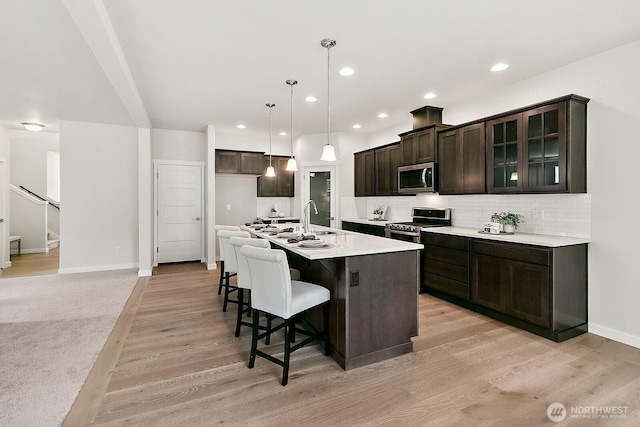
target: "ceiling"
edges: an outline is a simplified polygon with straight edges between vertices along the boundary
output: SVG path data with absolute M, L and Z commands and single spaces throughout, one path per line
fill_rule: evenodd
M 506 0 L 374 0 L 238 0 L 234 1 L 206 0 L 24 0 L 3 2 L 0 13 L 0 126 L 18 130 L 22 121 L 44 122 L 47 131 L 58 132 L 60 120 L 85 121 L 202 132 L 208 124 L 226 134 L 267 135 L 269 111 L 265 104 L 273 101 L 273 133 L 290 130 L 290 88 L 284 81 L 294 78 L 300 82 L 294 89 L 294 135 L 326 132 L 327 120 L 327 50 L 320 45 L 322 38 L 334 38 L 338 43 L 331 51 L 331 127 L 333 131 L 370 133 L 410 120 L 410 111 L 425 105 L 447 106 L 635 40 L 640 39 L 640 3 L 636 0 L 540 0 L 533 2 Z M 496 74 L 488 69 L 497 62 L 509 63 L 511 68 Z M 345 65 L 355 69 L 354 76 L 342 77 L 337 71 Z M 316 104 L 303 101 L 309 94 L 318 97 Z M 430 90 L 438 95 L 434 100 L 422 98 Z M 387 112 L 387 119 L 377 118 L 379 112 Z M 235 127 L 240 122 L 248 127 L 242 131 Z M 351 129 L 356 122 L 363 128 Z

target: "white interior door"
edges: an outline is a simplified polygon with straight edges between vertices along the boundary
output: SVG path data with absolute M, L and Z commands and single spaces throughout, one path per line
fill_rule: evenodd
M 304 180 L 304 192 L 302 210 L 310 200 L 314 200 L 318 209 L 318 215 L 315 215 L 313 208 L 308 209 L 309 223 L 317 225 L 327 226 L 332 228 L 336 228 L 336 212 L 337 208 L 336 197 L 336 169 L 334 165 L 328 166 L 305 166 L 303 178 Z
M 157 240 L 156 263 L 162 263 L 201 260 L 203 259 L 203 213 L 202 209 L 203 169 L 201 165 L 170 164 L 156 164 L 156 208 Z
M 8 211 L 5 198 L 6 192 L 9 187 L 5 173 L 6 173 L 6 165 L 4 159 L 0 159 L 0 238 L 2 242 L 0 245 L 0 269 L 4 268 L 10 265 L 8 254 L 10 250 L 9 245 L 9 234 L 7 216 Z

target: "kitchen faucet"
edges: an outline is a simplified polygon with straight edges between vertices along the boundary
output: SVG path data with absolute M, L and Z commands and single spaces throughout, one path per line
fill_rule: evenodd
M 303 234 L 304 232 L 308 233 L 309 231 L 309 221 L 308 208 L 311 203 L 314 207 L 314 211 L 317 216 L 318 213 L 317 206 L 315 202 L 313 200 L 309 200 L 305 206 L 303 210 L 304 217 L 303 218 L 303 228 L 304 226 Z

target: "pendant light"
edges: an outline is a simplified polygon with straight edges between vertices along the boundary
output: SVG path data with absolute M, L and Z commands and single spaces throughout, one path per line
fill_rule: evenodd
M 272 148 L 271 133 L 272 135 L 271 126 L 271 122 L 272 108 L 276 105 L 271 103 L 267 103 L 266 106 L 269 107 L 269 166 L 266 171 L 265 176 L 268 177 L 274 177 L 276 176 L 275 171 L 272 165 Z
M 295 159 L 293 155 L 293 86 L 299 82 L 294 79 L 286 80 L 286 84 L 290 85 L 291 98 L 290 119 L 290 154 L 291 156 L 287 163 L 286 170 L 289 171 L 298 171 L 297 164 Z
M 321 45 L 327 49 L 327 144 L 323 148 L 321 159 L 323 161 L 336 161 L 335 148 L 330 142 L 331 125 L 330 124 L 331 120 L 330 113 L 330 49 L 336 45 L 336 41 L 334 39 L 326 38 L 321 41 Z

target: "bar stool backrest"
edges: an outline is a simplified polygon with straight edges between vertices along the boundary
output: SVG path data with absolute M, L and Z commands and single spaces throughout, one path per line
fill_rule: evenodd
M 237 286 L 246 289 L 251 289 L 251 279 L 247 259 L 241 252 L 240 249 L 242 246 L 246 245 L 268 249 L 270 248 L 270 242 L 264 239 L 237 237 L 231 237 L 229 241 L 231 245 L 235 250 L 237 261 Z
M 241 230 L 239 226 L 227 225 L 215 225 L 214 228 L 216 232 L 216 236 L 219 233 L 217 232 L 223 230 L 230 231 L 239 231 Z M 224 261 L 225 257 L 224 256 L 224 250 L 222 246 L 222 243 L 219 236 L 218 237 L 218 243 L 219 259 L 220 261 Z
M 289 266 L 285 252 L 278 249 L 269 249 L 245 246 L 239 251 L 246 256 L 251 279 L 252 292 L 251 303 L 253 308 L 275 315 L 284 319 L 290 319 L 292 312 L 292 293 Z
M 251 236 L 248 231 L 235 231 L 221 230 L 217 233 L 224 251 L 225 258 L 224 263 L 224 271 L 230 273 L 237 273 L 237 261 L 236 254 L 234 249 L 230 243 L 230 238 L 237 237 L 250 238 Z

